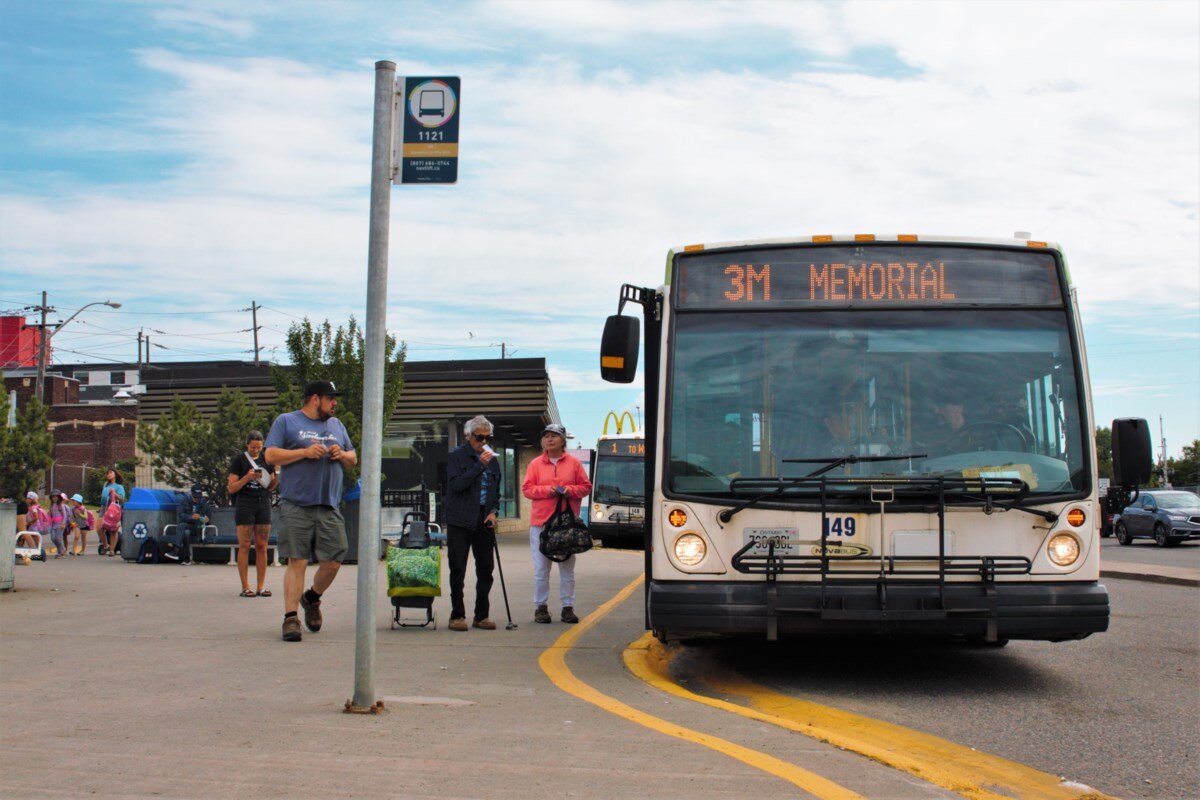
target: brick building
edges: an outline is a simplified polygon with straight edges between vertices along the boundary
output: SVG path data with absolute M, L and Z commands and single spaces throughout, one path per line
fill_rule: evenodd
M 52 406 L 48 411 L 49 426 L 54 437 L 54 461 L 47 479 L 50 488 L 70 494 L 83 491 L 85 474 L 88 468 L 107 468 L 121 460 L 134 458 L 138 411 L 135 403 L 111 404 L 63 404 Z

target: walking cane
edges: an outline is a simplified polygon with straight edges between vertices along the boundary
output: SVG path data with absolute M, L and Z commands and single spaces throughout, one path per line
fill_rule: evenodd
M 513 622 L 509 605 L 498 545 L 498 541 L 495 534 L 493 525 L 493 545 L 495 550 L 496 562 L 500 578 L 508 622 L 506 626 L 506 630 L 513 630 L 519 627 Z

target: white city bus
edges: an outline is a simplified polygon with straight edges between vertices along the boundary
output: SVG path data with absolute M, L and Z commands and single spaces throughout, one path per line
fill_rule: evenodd
M 612 411 L 605 418 L 603 432 L 596 445 L 592 474 L 592 492 L 588 525 L 593 537 L 606 546 L 616 545 L 642 547 L 645 539 L 645 473 L 644 469 L 645 441 L 643 434 L 637 430 L 632 415 L 626 411 L 619 417 Z M 608 423 L 610 419 L 616 422 L 616 433 L 608 433 Z
M 666 283 L 657 289 L 623 286 L 619 312 L 606 323 L 600 365 L 605 380 L 631 382 L 639 354 L 638 319 L 620 314 L 628 301 L 642 306 L 646 327 L 646 626 L 662 639 L 717 635 L 785 636 L 806 633 L 877 633 L 960 636 L 995 645 L 1014 639 L 1071 640 L 1108 628 L 1108 592 L 1100 583 L 1096 462 L 1089 383 L 1075 295 L 1061 250 L 1053 244 L 1028 240 L 858 235 L 687 246 L 668 253 Z M 1149 432 L 1143 419 L 1114 422 L 1116 481 L 1131 488 L 1149 476 Z

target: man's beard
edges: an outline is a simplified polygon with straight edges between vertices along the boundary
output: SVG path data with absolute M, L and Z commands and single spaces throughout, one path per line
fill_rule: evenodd
M 334 412 L 325 412 L 324 410 L 318 409 L 318 414 L 320 421 L 326 421 L 335 415 Z

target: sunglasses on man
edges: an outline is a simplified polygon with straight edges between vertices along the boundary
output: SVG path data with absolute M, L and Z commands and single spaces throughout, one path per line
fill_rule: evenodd
M 490 440 L 493 436 L 486 434 L 472 434 L 474 440 L 478 442 L 486 442 Z

